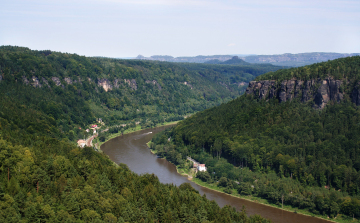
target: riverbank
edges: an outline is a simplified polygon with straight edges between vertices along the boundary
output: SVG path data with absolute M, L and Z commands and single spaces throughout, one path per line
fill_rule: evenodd
M 348 219 L 342 219 L 342 215 L 340 214 L 335 218 L 337 219 L 331 219 L 324 216 L 322 216 L 316 215 L 307 210 L 295 208 L 289 205 L 284 204 L 283 208 L 281 208 L 281 204 L 279 205 L 274 204 L 269 202 L 268 200 L 258 197 L 250 196 L 246 196 L 238 194 L 236 190 L 232 188 L 232 194 L 225 193 L 223 187 L 218 187 L 218 186 L 214 184 L 210 184 L 206 183 L 195 177 L 191 179 L 194 183 L 200 186 L 208 188 L 208 189 L 223 193 L 234 197 L 257 203 L 275 208 L 286 211 L 304 215 L 325 220 L 329 222 L 346 223 L 355 222 L 359 222 L 356 218 L 354 221 L 351 217 L 349 220 L 349 217 L 345 216 Z M 179 173 L 179 174 L 184 175 L 184 174 Z
M 295 208 L 289 205 L 284 205 L 282 209 L 281 206 L 282 205 L 278 205 L 271 203 L 270 204 L 268 200 L 262 198 L 251 196 L 246 196 L 238 194 L 234 194 L 238 192 L 234 189 L 232 189 L 232 194 L 229 194 L 225 192 L 224 191 L 225 188 L 219 187 L 217 185 L 213 184 L 209 184 L 200 180 L 200 179 L 194 177 L 192 180 L 194 183 L 200 186 L 219 192 L 238 198 L 246 200 L 252 202 L 257 203 L 271 207 L 286 211 L 304 215 L 325 220 L 329 222 L 347 223 L 352 222 L 359 222 L 356 220 L 354 221 L 350 220 L 338 219 L 339 215 L 336 219 L 330 219 L 323 216 L 316 215 L 306 210 Z
M 233 197 L 241 199 L 271 207 L 281 210 L 294 213 L 312 217 L 328 221 L 329 222 L 347 223 L 352 222 L 360 222 L 356 219 L 354 220 L 346 216 L 345 215 L 345 220 L 340 213 L 335 219 L 330 219 L 326 216 L 316 215 L 307 210 L 292 207 L 291 205 L 284 205 L 282 209 L 281 204 L 277 205 L 278 204 L 271 203 L 267 200 L 259 197 L 239 195 L 236 189 L 231 190 L 232 194 L 224 192 L 225 188 L 217 186 L 216 183 L 209 184 L 209 183 L 201 181 L 200 179 L 196 178 L 194 172 L 189 172 L 192 170 L 188 168 L 181 168 L 175 164 L 177 172 L 181 175 L 185 176 L 196 184 L 200 186 L 211 190 L 229 195 Z M 149 149 L 155 155 L 157 151 Z M 148 142 L 147 144 L 150 149 L 150 142 Z
M 97 145 L 100 151 L 100 149 L 102 144 L 103 144 L 107 142 L 112 139 L 117 137 L 123 135 L 135 132 L 147 129 L 149 130 L 153 128 L 148 128 L 141 129 L 141 127 L 140 125 L 136 125 L 135 127 L 127 129 L 122 133 L 120 132 L 108 135 L 105 140 L 104 142 L 97 142 Z M 163 126 L 174 125 L 178 123 L 180 121 L 175 121 L 171 122 L 166 122 L 156 125 L 158 126 L 152 127 L 154 128 Z

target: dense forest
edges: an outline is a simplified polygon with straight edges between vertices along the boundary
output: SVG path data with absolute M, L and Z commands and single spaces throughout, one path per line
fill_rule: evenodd
M 253 95 L 244 95 L 228 103 L 198 113 L 191 117 L 180 122 L 173 129 L 159 135 L 153 139 L 154 145 L 160 156 L 166 157 L 177 165 L 184 165 L 186 156 L 190 156 L 207 165 L 208 172 L 198 174 L 198 178 L 206 182 L 213 183 L 218 181 L 217 185 L 226 188 L 229 193 L 236 193 L 264 198 L 276 204 L 283 202 L 301 209 L 306 209 L 314 213 L 332 217 L 336 217 L 339 213 L 350 216 L 360 217 L 360 108 L 353 102 L 351 92 L 360 80 L 360 57 L 356 56 L 312 65 L 304 67 L 276 71 L 260 76 L 255 80 L 277 80 L 276 85 L 281 85 L 281 81 L 289 79 L 303 80 L 329 78 L 339 79 L 343 81 L 341 88 L 344 93 L 344 98 L 341 102 L 331 101 L 322 110 L 313 108 L 311 100 L 302 104 L 299 98 L 281 103 L 275 98 L 266 100 L 257 98 Z M 166 139 L 171 138 L 171 143 Z
M 107 67 L 106 62 L 110 63 L 114 60 L 81 57 L 73 54 L 64 54 L 47 51 L 32 51 L 26 48 L 10 47 L 0 47 L 0 188 L 0 222 L 269 222 L 258 215 L 247 217 L 245 210 L 238 212 L 233 208 L 228 206 L 221 208 L 213 201 L 207 200 L 205 196 L 201 196 L 188 183 L 177 186 L 160 183 L 156 176 L 147 174 L 139 176 L 130 171 L 127 166 L 114 164 L 104 155 L 89 147 L 81 148 L 76 147 L 73 141 L 85 134 L 84 127 L 94 122 L 98 114 L 108 114 L 103 110 L 114 111 L 123 111 L 123 107 L 136 108 L 134 104 L 148 101 L 140 99 L 131 103 L 130 98 L 138 98 L 133 82 L 107 92 L 96 82 L 98 77 Z M 140 80 L 135 78 L 136 74 L 143 75 L 138 63 L 134 60 L 134 68 L 120 64 L 116 69 L 122 69 L 117 75 L 128 75 L 125 79 L 135 79 L 138 89 L 143 87 Z M 121 108 L 110 108 L 107 101 L 117 95 L 121 95 L 117 99 L 125 101 Z M 150 97 L 159 96 L 148 100 L 159 103 L 169 95 L 153 94 L 148 93 Z M 122 112 L 120 120 L 133 119 L 128 113 Z M 155 68 L 165 69 L 160 63 L 154 63 Z M 109 122 L 118 117 L 108 115 Z M 190 97 L 195 96 L 184 89 L 184 95 L 187 91 Z M 167 75 L 176 74 L 169 70 Z M 165 65 L 166 69 L 170 67 L 169 63 Z M 211 87 L 210 81 L 204 80 Z M 194 84 L 194 89 L 201 85 Z M 140 62 L 145 66 L 151 64 Z M 195 111 L 202 106 L 190 110 Z M 127 95 L 129 102 L 125 102 Z M 105 77 L 111 79 L 110 75 Z
M 30 105 L 36 110 L 41 111 L 53 117 L 61 129 L 66 133 L 69 129 L 75 131 L 73 123 L 81 127 L 99 117 L 106 123 L 119 124 L 132 121 L 139 121 L 152 125 L 169 120 L 181 119 L 186 115 L 209 108 L 230 100 L 243 93 L 247 83 L 260 74 L 279 69 L 281 67 L 271 66 L 264 67 L 257 65 L 243 67 L 219 66 L 203 66 L 180 64 L 154 61 L 122 60 L 107 58 L 96 58 L 49 51 L 35 51 L 24 47 L 0 46 L 0 78 L 1 90 L 6 92 L 7 100 L 14 101 L 23 101 Z M 22 92 L 9 89 L 20 88 Z

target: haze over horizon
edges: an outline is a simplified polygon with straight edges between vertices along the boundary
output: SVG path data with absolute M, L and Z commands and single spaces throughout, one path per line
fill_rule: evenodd
M 279 0 L 269 2 L 264 0 L 247 1 L 181 0 L 97 0 L 53 1 L 37 0 L 33 1 L 19 0 L 4 0 L 0 12 L 0 45 L 14 45 L 28 47 L 35 50 L 42 50 L 49 49 L 55 51 L 74 53 L 89 56 L 122 57 L 135 57 L 140 54 L 147 57 L 154 55 L 169 55 L 175 57 L 183 56 L 247 54 L 268 55 L 288 53 L 321 52 L 352 53 L 360 53 L 360 1 L 353 0 L 343 1 L 336 0 L 326 1 L 295 0 L 291 1 Z

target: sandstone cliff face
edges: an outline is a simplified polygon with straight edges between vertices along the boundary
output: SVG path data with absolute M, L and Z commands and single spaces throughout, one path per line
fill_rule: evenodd
M 254 95 L 256 97 L 260 99 L 270 99 L 274 98 L 278 99 L 280 103 L 290 101 L 295 98 L 299 98 L 303 102 L 314 101 L 314 108 L 318 108 L 320 109 L 324 108 L 329 101 L 333 101 L 340 102 L 344 97 L 344 91 L 343 93 L 340 86 L 344 83 L 340 80 L 336 80 L 329 78 L 321 80 L 310 80 L 306 81 L 296 80 L 295 79 L 282 81 L 281 83 L 272 80 L 254 81 L 250 82 L 248 87 L 246 90 L 246 94 Z M 351 97 L 354 103 L 358 105 L 360 104 L 360 81 L 358 84 L 359 87 L 354 89 Z
M 106 92 L 113 89 L 113 87 L 111 83 L 108 79 L 98 79 L 98 86 L 101 86 Z
M 42 81 L 49 89 L 50 87 L 50 86 L 48 82 L 45 78 L 42 77 Z
M 37 87 L 41 88 L 42 86 L 40 83 L 39 79 L 37 77 L 33 76 L 32 77 L 32 85 L 33 87 Z
M 358 82 L 355 86 L 352 92 L 351 96 L 352 102 L 356 104 L 356 105 L 360 105 L 360 82 Z
M 132 80 L 128 79 L 124 79 L 124 82 L 128 84 L 133 90 L 137 90 L 137 84 L 135 79 L 130 79 Z
M 102 88 L 107 92 L 114 89 L 115 88 L 120 88 L 120 86 L 124 86 L 124 85 L 129 87 L 133 90 L 137 90 L 138 87 L 135 79 L 114 79 L 114 81 L 110 81 L 109 79 L 103 78 L 101 79 L 97 79 L 97 85 Z M 51 88 L 48 81 L 43 77 L 39 79 L 38 77 L 34 76 L 32 76 L 29 80 L 26 76 L 22 76 L 22 80 L 24 84 L 29 85 L 40 88 L 44 86 Z M 70 85 L 77 83 L 83 84 L 81 82 L 86 80 L 81 80 L 79 76 L 73 80 L 71 78 L 67 77 L 61 79 L 58 77 L 51 77 L 51 81 L 57 86 L 61 86 L 63 88 L 65 87 L 63 83 Z M 149 80 L 145 82 L 150 83 L 158 87 L 159 90 L 161 90 L 161 86 L 160 85 L 156 80 L 152 80 L 152 81 Z M 91 83 L 95 83 L 94 82 L 91 78 L 87 78 L 87 81 Z M 0 74 L 0 82 L 3 78 Z
M 61 82 L 59 78 L 57 77 L 53 77 L 51 78 L 53 82 L 54 82 L 56 86 L 60 86 L 61 84 Z
M 72 84 L 73 83 L 71 79 L 72 78 L 66 77 L 64 79 L 67 84 Z

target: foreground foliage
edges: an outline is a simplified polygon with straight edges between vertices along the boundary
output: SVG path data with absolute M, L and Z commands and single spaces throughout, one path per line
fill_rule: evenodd
M 15 146 L 3 140 L 0 140 L 1 181 L 0 186 L 0 222 L 7 222 L 153 222 L 261 222 L 265 222 L 260 216 L 255 216 L 249 219 L 244 212 L 237 212 L 229 206 L 220 209 L 214 201 L 208 201 L 204 196 L 200 196 L 189 184 L 183 184 L 179 187 L 161 184 L 156 176 L 147 174 L 139 176 L 131 172 L 125 165 L 115 166 L 107 157 L 95 152 L 90 148 L 79 149 L 63 142 L 53 143 L 45 150 L 38 147 L 30 148 L 18 145 Z

